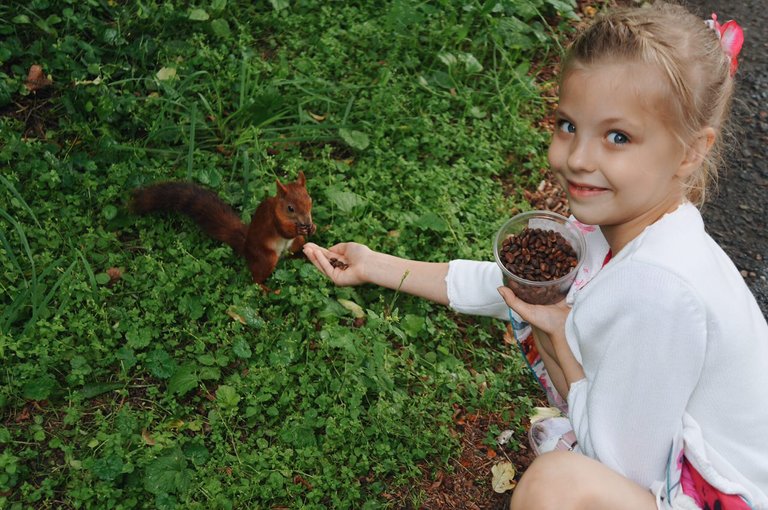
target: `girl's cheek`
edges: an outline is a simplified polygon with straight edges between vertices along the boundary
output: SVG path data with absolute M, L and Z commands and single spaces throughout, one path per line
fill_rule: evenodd
M 548 161 L 550 168 L 554 169 L 555 163 L 554 159 L 555 151 L 555 143 L 554 137 L 553 139 L 550 143 L 548 150 L 547 157 L 548 155 Z
M 558 172 L 562 164 L 563 154 L 562 145 L 557 140 L 553 139 L 549 147 L 548 152 L 548 161 L 550 169 L 554 172 Z

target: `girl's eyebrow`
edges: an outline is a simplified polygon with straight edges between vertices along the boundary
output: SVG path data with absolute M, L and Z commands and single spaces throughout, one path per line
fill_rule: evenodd
M 630 120 L 625 118 L 617 117 L 608 117 L 610 118 L 601 119 L 600 123 L 603 124 L 617 124 L 615 123 L 623 124 L 627 124 L 631 126 L 635 124 Z
M 617 129 L 628 131 L 638 131 L 641 129 L 641 125 L 638 124 L 630 119 L 623 117 L 610 117 L 605 119 L 601 119 L 600 124 L 609 127 L 613 127 L 617 126 Z
M 598 120 L 598 124 L 601 126 L 613 127 L 618 125 L 617 129 L 631 131 L 635 131 L 640 129 L 640 125 L 625 117 L 614 116 Z M 554 116 L 556 120 L 567 120 L 571 122 L 574 122 L 573 118 L 565 112 L 563 112 L 559 107 L 554 110 Z

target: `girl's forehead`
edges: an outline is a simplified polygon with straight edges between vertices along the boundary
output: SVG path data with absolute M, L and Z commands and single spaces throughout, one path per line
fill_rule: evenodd
M 566 72 L 560 86 L 560 92 L 561 102 L 573 98 L 581 101 L 588 100 L 598 102 L 617 100 L 630 101 L 643 108 L 654 110 L 667 104 L 670 91 L 663 73 L 657 66 L 643 63 L 632 63 L 611 62 L 607 63 L 574 66 Z
M 569 81 L 590 81 L 593 85 L 597 83 L 606 86 L 624 87 L 633 84 L 645 87 L 650 85 L 652 89 L 665 82 L 663 70 L 658 65 L 640 62 L 625 62 L 607 61 L 609 62 L 593 63 L 587 65 L 579 64 L 566 69 L 562 85 Z

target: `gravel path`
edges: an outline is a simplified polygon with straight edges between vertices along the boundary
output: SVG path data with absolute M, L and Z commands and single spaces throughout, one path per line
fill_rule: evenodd
M 704 220 L 710 233 L 733 259 L 756 297 L 764 315 L 768 316 L 768 236 L 765 231 L 768 218 L 768 118 L 768 9 L 765 0 L 686 0 L 689 8 L 707 18 L 715 11 L 720 21 L 735 19 L 744 29 L 745 43 L 740 56 L 732 129 L 735 142 L 722 172 L 717 194 L 703 209 Z

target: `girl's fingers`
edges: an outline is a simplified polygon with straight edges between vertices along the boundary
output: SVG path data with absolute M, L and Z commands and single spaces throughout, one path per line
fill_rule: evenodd
M 512 290 L 505 286 L 502 286 L 497 289 L 507 305 L 522 317 L 526 322 L 530 322 L 530 305 L 517 297 Z
M 334 258 L 344 257 L 344 253 L 345 243 L 335 245 L 329 249 L 320 246 L 314 243 L 306 243 L 303 247 L 305 254 L 308 249 L 317 254 L 318 254 L 327 259 Z
M 303 249 L 305 253 L 311 252 L 317 254 L 321 254 L 326 256 L 328 250 L 314 243 L 308 242 L 304 244 Z
M 339 255 L 344 255 L 350 243 L 344 242 L 343 242 L 330 247 L 326 252 L 331 253 Z
M 507 305 L 512 309 L 525 321 L 548 333 L 564 330 L 565 321 L 570 310 L 570 308 L 566 303 L 565 299 L 555 304 L 547 305 L 536 305 L 528 303 L 517 297 L 512 290 L 505 286 L 502 286 L 497 289 Z
M 307 257 L 325 276 L 330 278 L 330 272 L 334 270 L 324 252 L 324 249 L 311 243 L 306 243 L 303 248 L 304 253 Z
M 338 275 L 338 270 L 331 263 L 331 258 L 337 258 L 342 257 L 340 254 L 321 247 L 313 243 L 306 243 L 303 248 L 303 252 L 312 263 L 327 277 L 333 281 L 336 282 L 334 275 Z

